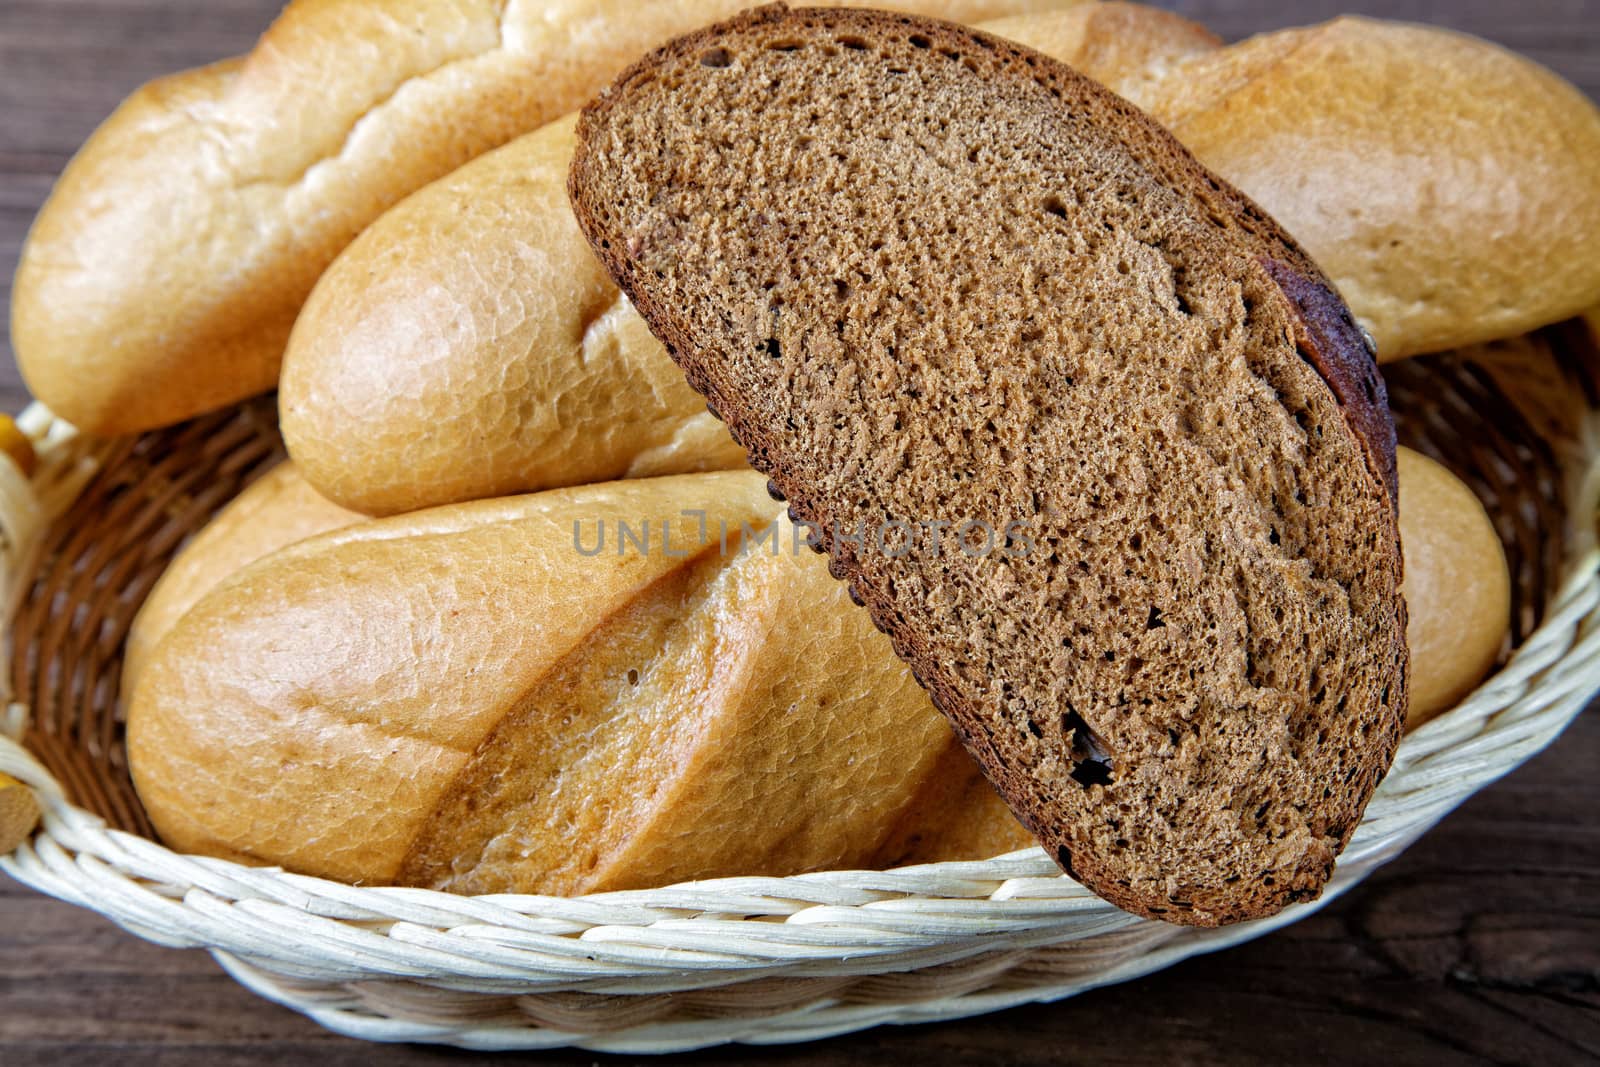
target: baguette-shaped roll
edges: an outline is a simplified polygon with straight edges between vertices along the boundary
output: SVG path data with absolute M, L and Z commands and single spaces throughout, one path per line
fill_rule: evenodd
M 1491 45 L 1444 31 L 1357 19 L 1261 37 L 1223 50 L 1203 27 L 1156 9 L 1109 3 L 1000 20 L 985 27 L 1047 53 L 1151 107 L 1208 164 L 1255 196 L 1320 261 L 1390 357 L 1516 332 L 1567 316 L 1600 298 L 1600 262 L 1583 248 L 1600 230 L 1600 189 L 1589 176 L 1600 157 L 1600 118 L 1591 104 L 1553 74 Z M 286 356 L 280 400 L 289 451 L 320 490 L 353 509 L 381 513 L 599 479 L 741 466 L 743 458 L 589 254 L 563 197 L 573 134 L 569 118 L 482 158 L 409 198 L 375 223 L 331 267 L 304 308 Z M 1404 104 L 1391 114 L 1373 102 L 1375 85 Z
M 317 534 L 365 521 L 367 516 L 336 506 L 312 489 L 290 462 L 282 462 L 247 488 L 195 535 L 167 567 L 135 617 L 124 648 L 121 682 L 125 705 L 146 659 L 159 641 L 205 594 L 232 574 L 277 550 Z
M 897 828 L 948 762 L 956 741 L 887 644 L 780 519 L 759 475 L 733 472 L 615 483 L 465 505 L 349 527 L 289 546 L 229 578 L 192 608 L 159 643 L 139 674 L 129 716 L 129 753 L 135 782 L 157 828 L 173 847 L 354 881 L 430 886 L 464 892 L 585 892 L 736 873 L 780 873 L 881 863 L 906 840 Z M 994 851 L 1018 846 L 1014 829 Z
M 337 253 L 374 218 L 405 195 L 482 153 L 571 111 L 651 46 L 749 5 L 746 0 L 295 0 L 246 57 L 160 79 L 135 92 L 99 129 L 64 172 L 30 233 L 15 282 L 12 335 L 20 366 L 35 395 L 76 426 L 94 433 L 129 432 L 167 424 L 272 388 L 292 322 L 311 285 Z M 926 12 L 969 21 L 1084 2 L 1080 0 L 872 0 L 874 6 Z
M 1178 64 L 1161 81 L 1133 87 L 1132 98 L 1160 119 L 1205 164 L 1253 198 L 1290 231 L 1337 284 L 1341 294 L 1375 337 L 1380 359 L 1389 360 L 1518 334 L 1577 315 L 1600 301 L 1600 262 L 1593 250 L 1600 233 L 1600 110 L 1580 91 L 1539 64 L 1482 40 L 1436 28 L 1348 17 L 1311 27 L 1271 33 Z
M 384 515 L 466 500 L 618 478 L 744 467 L 744 458 L 595 259 L 577 227 L 565 191 L 575 121 L 570 116 L 470 164 L 405 200 L 356 239 L 312 292 L 293 334 L 283 369 L 280 409 L 286 443 L 308 479 L 329 497 L 357 510 Z M 1219 43 L 1209 31 L 1175 15 L 1134 5 L 1104 4 L 1006 20 L 1003 25 L 1107 83 L 1134 82 Z

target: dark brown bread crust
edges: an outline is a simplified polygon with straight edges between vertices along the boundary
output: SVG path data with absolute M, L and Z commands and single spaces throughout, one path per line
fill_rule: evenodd
M 1267 258 L 1262 262 L 1280 288 L 1298 308 L 1306 336 L 1297 339 L 1301 356 L 1320 373 L 1344 409 L 1347 422 L 1363 442 L 1371 468 L 1387 488 L 1392 501 L 1398 509 L 1397 440 L 1395 427 L 1389 411 L 1387 393 L 1370 340 L 1360 329 L 1347 307 L 1321 276 L 1308 275 L 1284 262 Z
M 834 576 L 845 581 L 914 670 L 966 745 L 1023 821 L 1051 848 L 1064 869 L 1120 907 L 1172 921 L 1212 925 L 1262 916 L 1319 893 L 1372 790 L 1392 759 L 1405 709 L 1404 611 L 1398 596 L 1399 556 L 1394 517 L 1395 435 L 1375 362 L 1353 321 L 1314 263 L 1257 206 L 1204 170 L 1178 143 L 1135 108 L 1045 57 L 972 30 L 941 22 L 864 11 L 796 10 L 773 5 L 682 38 L 639 62 L 583 113 L 570 184 L 576 215 L 599 257 L 685 372 L 750 455 L 752 465 L 772 477 L 774 495 L 790 499 L 792 517 L 819 526 Z M 1296 348 L 1336 400 L 1373 483 L 1388 500 L 1388 527 L 1371 531 L 1371 568 L 1393 574 L 1394 647 L 1375 654 L 1392 665 L 1384 689 L 1384 715 L 1346 781 L 1360 803 L 1316 824 L 1321 835 L 1295 863 L 1274 870 L 1276 879 L 1198 900 L 1159 898 L 1131 888 L 1093 854 L 1068 851 L 1059 825 L 1051 823 L 1051 799 L 1001 750 L 990 722 L 941 666 L 932 647 L 882 590 L 862 580 L 864 568 L 857 546 L 831 536 L 829 517 L 792 473 L 772 433 L 744 403 L 714 382 L 681 310 L 661 300 L 629 239 L 601 222 L 599 165 L 590 152 L 598 134 L 664 71 L 697 56 L 723 56 L 722 46 L 746 35 L 784 29 L 803 36 L 807 26 L 828 34 L 915 35 L 935 52 L 979 54 L 1002 75 L 1036 82 L 1067 103 L 1087 97 L 1158 149 L 1140 161 L 1170 188 L 1183 189 L 1205 204 L 1213 223 L 1247 249 L 1298 314 L 1294 328 Z M 1082 721 L 1065 729 L 1076 761 L 1091 762 L 1099 741 Z

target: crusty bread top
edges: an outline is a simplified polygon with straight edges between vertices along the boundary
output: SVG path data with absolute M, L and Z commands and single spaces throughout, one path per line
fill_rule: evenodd
M 1510 575 L 1504 549 L 1491 519 L 1471 489 L 1436 460 L 1402 447 L 1398 456 L 1404 491 L 1401 498 L 1400 523 L 1405 552 L 1404 592 L 1409 613 L 1407 636 L 1412 666 L 1407 728 L 1414 728 L 1457 705 L 1491 670 L 1505 647 L 1510 623 Z
M 362 522 L 366 517 L 329 502 L 307 484 L 291 461 L 280 463 L 236 497 L 184 546 L 152 589 L 130 627 L 123 655 L 121 687 L 125 707 L 144 664 L 163 636 L 207 593 L 233 573 L 279 549 L 317 534 Z
M 280 423 L 287 447 L 312 485 L 350 507 L 373 514 L 392 514 L 461 501 L 627 477 L 744 467 L 742 453 L 711 418 L 588 249 L 565 199 L 576 116 L 559 120 L 462 168 L 405 200 L 357 238 L 312 291 L 290 340 L 279 395 Z
M 1394 440 L 1380 378 L 1351 318 L 1308 258 L 1255 206 L 1201 168 L 1171 136 L 1121 99 L 1045 57 L 984 34 L 929 19 L 773 6 L 682 38 L 638 63 L 583 113 L 570 184 L 577 216 L 598 256 L 796 516 L 820 527 L 836 573 L 887 631 L 1003 796 L 1069 872 L 1122 907 L 1175 921 L 1212 924 L 1260 916 L 1317 893 L 1392 756 L 1405 710 L 1406 657 L 1395 512 Z M 975 520 L 996 532 L 981 554 L 938 547 L 927 523 Z

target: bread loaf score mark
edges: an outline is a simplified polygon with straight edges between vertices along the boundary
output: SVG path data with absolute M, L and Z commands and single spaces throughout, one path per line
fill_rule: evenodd
M 1318 893 L 1392 755 L 1404 716 L 1407 665 L 1392 476 L 1394 446 L 1370 352 L 1317 268 L 1275 224 L 1130 105 L 1039 54 L 947 23 L 878 14 L 768 8 L 678 40 L 638 64 L 584 112 L 569 185 L 580 226 L 609 271 L 797 518 L 820 528 L 832 571 L 871 612 L 1015 812 L 1072 874 L 1121 907 L 1182 923 L 1215 924 L 1262 916 Z M 1037 550 L 1024 556 L 875 552 L 830 531 L 946 516 L 1033 523 Z

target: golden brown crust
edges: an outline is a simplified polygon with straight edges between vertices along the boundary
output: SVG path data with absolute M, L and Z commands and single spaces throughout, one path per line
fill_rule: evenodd
M 29 836 L 37 825 L 41 814 L 38 802 L 29 788 L 8 775 L 0 772 L 0 854 L 10 853 Z
M 327 501 L 306 483 L 292 462 L 282 462 L 260 478 L 219 512 L 177 555 L 150 592 L 130 628 L 124 651 L 121 681 L 124 706 L 128 705 L 138 674 L 161 639 L 204 596 L 230 576 L 275 551 L 309 537 L 364 521 L 366 517 Z
M 1183 61 L 1222 47 L 1222 39 L 1200 24 L 1175 13 L 1146 5 L 1109 0 L 1063 10 L 1032 13 L 985 21 L 977 28 L 1057 59 L 1124 96 L 1136 101 L 1144 86 L 1158 82 Z
M 638 522 L 639 512 L 674 517 L 679 509 L 725 492 L 724 510 L 733 517 L 749 514 L 759 498 L 728 484 L 706 484 L 695 495 L 657 480 L 464 505 L 348 527 L 285 548 L 236 575 L 190 610 L 160 643 L 137 680 L 129 712 L 129 757 L 137 787 L 156 827 L 173 847 L 210 854 L 239 854 L 349 881 L 392 878 L 419 825 L 469 754 L 528 687 L 605 619 L 681 561 L 656 554 L 613 557 L 603 580 L 573 565 L 572 519 Z
M 1407 636 L 1412 666 L 1407 728 L 1411 730 L 1457 705 L 1492 669 L 1505 647 L 1510 621 L 1510 576 L 1504 550 L 1484 507 L 1468 487 L 1437 462 L 1403 447 L 1398 458 L 1404 493 L 1401 498 L 1400 522 L 1406 561 L 1404 590 L 1409 612 Z
M 12 462 L 24 477 L 31 477 L 36 470 L 38 458 L 31 439 L 23 432 L 14 419 L 7 415 L 0 415 L 0 452 Z
M 929 775 L 918 794 L 901 815 L 881 849 L 875 866 L 889 867 L 927 863 L 983 860 L 1039 845 L 1037 840 L 1018 820 L 961 745 L 953 743 L 936 772 Z
M 842 608 L 843 593 L 779 523 L 776 542 L 746 539 L 741 523 L 761 530 L 776 514 L 758 475 L 734 472 L 618 483 L 466 505 L 348 527 L 298 543 L 245 568 L 198 601 L 147 660 L 131 702 L 129 752 L 136 783 L 155 824 L 172 847 L 364 883 L 401 882 L 460 891 L 578 892 L 732 874 L 772 874 L 879 863 L 902 810 L 931 792 L 927 779 L 967 762 L 944 723 L 867 620 Z M 961 847 L 1005 851 L 1018 830 L 990 817 L 970 828 L 954 797 L 926 813 L 930 848 L 941 848 L 939 826 L 961 825 Z M 203 556 L 221 564 L 226 544 L 254 536 L 236 520 L 209 537 Z M 286 517 L 288 493 L 260 490 L 254 515 Z M 619 520 L 638 534 L 649 519 L 648 550 L 619 551 Z M 604 552 L 593 550 L 599 522 L 607 527 Z M 673 524 L 671 549 L 661 541 L 661 522 Z
M 1520 334 L 1580 313 L 1600 301 L 1600 260 L 1591 253 L 1600 230 L 1600 198 L 1593 175 L 1600 164 L 1600 109 L 1580 91 L 1532 61 L 1487 42 L 1439 28 L 1345 16 L 1317 26 L 1273 32 L 1177 64 L 1170 76 L 1136 90 L 1133 96 L 1208 166 L 1263 205 L 1316 258 L 1375 339 L 1383 361 Z
M 280 424 L 290 453 L 313 485 L 348 507 L 374 514 L 393 514 L 439 504 L 620 478 L 743 467 L 743 456 L 689 387 L 587 248 L 566 201 L 565 180 L 572 152 L 574 119 L 568 117 L 486 155 L 407 199 L 373 225 L 342 254 L 308 299 L 285 356 L 279 399 Z

